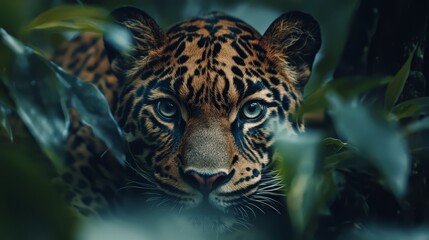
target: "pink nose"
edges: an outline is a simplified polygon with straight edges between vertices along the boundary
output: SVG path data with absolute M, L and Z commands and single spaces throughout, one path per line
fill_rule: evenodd
M 215 182 L 221 182 L 223 178 L 224 180 L 226 175 L 224 172 L 222 172 L 210 175 L 202 174 L 198 173 L 194 171 L 189 171 L 191 172 L 186 173 L 195 183 L 193 184 L 198 186 L 196 186 L 200 191 L 207 192 L 211 191 Z

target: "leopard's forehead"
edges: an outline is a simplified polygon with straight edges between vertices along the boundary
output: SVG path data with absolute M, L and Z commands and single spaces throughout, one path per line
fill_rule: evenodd
M 273 97 L 272 88 L 282 82 L 281 88 L 287 89 L 291 87 L 286 81 L 280 81 L 277 72 L 265 57 L 265 51 L 259 44 L 261 35 L 250 26 L 240 20 L 218 13 L 214 13 L 201 18 L 195 18 L 179 24 L 171 28 L 167 33 L 168 41 L 162 52 L 159 62 L 154 71 L 150 70 L 145 76 L 153 75 L 149 77 L 157 82 L 151 85 L 151 97 L 156 98 L 167 93 L 172 93 L 177 100 L 191 109 L 213 113 L 217 112 L 224 114 L 228 112 L 242 100 L 254 93 L 260 92 L 260 97 L 269 100 Z M 148 85 L 152 81 L 144 81 L 143 85 Z

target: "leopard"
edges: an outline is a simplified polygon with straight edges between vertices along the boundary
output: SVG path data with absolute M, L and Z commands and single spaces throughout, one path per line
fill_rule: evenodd
M 317 20 L 310 15 L 299 11 L 287 12 L 276 18 L 262 35 L 243 20 L 218 12 L 213 12 L 178 23 L 165 31 L 143 10 L 128 6 L 112 10 L 111 16 L 115 23 L 124 28 L 131 37 L 131 50 L 126 52 L 111 42 L 107 36 L 93 33 L 84 33 L 65 43 L 51 59 L 66 71 L 96 86 L 104 96 L 123 134 L 127 152 L 126 165 L 121 165 L 107 147 L 79 117 L 79 113 L 71 109 L 71 122 L 66 149 L 65 170 L 59 175 L 64 187 L 64 197 L 82 216 L 105 215 L 117 210 L 126 199 L 134 199 L 134 205 L 166 205 L 183 212 L 202 211 L 218 223 L 228 219 L 246 218 L 258 209 L 276 208 L 275 196 L 284 196 L 282 182 L 276 174 L 274 161 L 276 140 L 280 136 L 292 136 L 304 131 L 304 122 L 293 115 L 303 100 L 303 90 L 310 77 L 315 57 L 321 46 L 321 32 Z

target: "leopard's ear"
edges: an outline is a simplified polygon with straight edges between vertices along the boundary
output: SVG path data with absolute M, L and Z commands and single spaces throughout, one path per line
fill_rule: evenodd
M 104 36 L 104 42 L 107 55 L 111 64 L 111 67 L 114 73 L 119 77 L 125 77 L 133 74 L 128 72 L 137 64 L 143 64 L 148 62 L 151 57 L 156 56 L 158 51 L 165 43 L 167 39 L 166 35 L 158 25 L 153 18 L 152 18 L 142 10 L 132 7 L 122 7 L 114 10 L 110 14 L 117 23 L 123 26 L 128 30 L 132 37 L 132 46 L 129 52 L 125 52 L 116 46 L 111 39 L 113 36 L 106 34 Z
M 279 67 L 292 69 L 296 74 L 296 79 L 298 86 L 303 87 L 307 82 L 310 76 L 312 66 L 316 54 L 320 48 L 321 44 L 321 35 L 318 22 L 311 16 L 301 12 L 297 11 L 286 13 L 277 18 L 269 27 L 261 39 L 260 44 L 267 52 L 267 57 L 275 58 L 281 63 Z

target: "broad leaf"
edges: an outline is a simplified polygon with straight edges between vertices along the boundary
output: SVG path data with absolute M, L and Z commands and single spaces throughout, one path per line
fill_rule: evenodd
M 328 92 L 333 91 L 339 93 L 342 97 L 347 98 L 352 98 L 364 92 L 382 85 L 387 83 L 392 79 L 389 77 L 373 77 L 371 78 L 362 78 L 352 79 L 348 78 L 342 79 L 335 79 L 327 83 L 306 97 L 305 98 L 302 105 L 298 109 L 296 113 L 298 116 L 308 112 L 314 111 L 326 108 L 328 104 L 325 97 Z
M 14 39 L 2 29 L 0 29 L 0 37 L 3 42 L 15 55 L 15 61 L 10 75 L 5 83 L 16 106 L 16 111 L 21 119 L 52 161 L 57 168 L 61 169 L 63 164 L 62 160 L 63 148 L 65 145 L 69 123 L 68 111 L 65 105 L 65 100 L 58 90 L 56 78 L 44 59 L 35 54 L 32 49 L 26 47 Z
M 390 188 L 397 197 L 401 197 L 405 193 L 410 169 L 409 150 L 395 122 L 386 120 L 381 117 L 377 118 L 364 107 L 356 103 L 345 102 L 337 95 L 333 93 L 327 95 L 330 104 L 330 113 L 333 118 L 335 128 L 339 134 L 351 144 L 356 147 L 359 153 L 362 157 L 362 161 L 367 160 L 382 173 L 385 181 Z
M 386 90 L 385 97 L 385 103 L 384 101 L 385 110 L 390 112 L 398 99 L 402 91 L 406 81 L 409 75 L 411 63 L 414 55 L 415 49 L 414 49 L 410 55 L 407 60 L 388 85 Z
M 398 120 L 409 117 L 414 116 L 425 115 L 429 115 L 429 97 L 423 97 L 421 98 L 417 98 L 402 102 L 395 106 L 392 111 Z
M 319 145 L 322 139 L 319 134 L 310 133 L 306 133 L 298 136 L 288 136 L 280 139 L 277 143 L 277 147 L 280 157 L 280 169 L 286 182 L 287 190 L 287 197 L 288 211 L 293 225 L 300 235 L 306 235 L 305 231 L 312 228 L 312 225 L 322 209 L 325 205 L 328 198 L 334 192 L 335 188 L 332 172 L 322 172 L 318 165 L 317 160 Z
M 85 82 L 74 76 L 67 73 L 53 62 L 49 62 L 52 68 L 55 72 L 59 80 L 66 89 L 66 91 L 70 94 L 71 106 L 77 110 L 82 121 L 91 127 L 94 132 L 94 134 L 104 141 L 114 155 L 121 164 L 125 164 L 125 147 L 123 139 L 122 131 L 119 127 L 111 112 L 108 104 L 104 96 L 95 85 Z
M 0 36 L 3 41 L 14 53 L 16 57 L 15 69 L 6 84 L 16 105 L 16 110 L 22 120 L 59 170 L 63 166 L 62 156 L 68 133 L 69 121 L 68 110 L 69 106 L 75 108 L 80 114 L 81 119 L 86 123 L 91 126 L 96 136 L 103 140 L 121 164 L 125 163 L 125 149 L 121 131 L 111 113 L 103 94 L 94 86 L 66 73 L 59 67 L 32 50 L 15 40 L 2 29 L 0 29 Z
M 103 32 L 103 24 L 109 23 L 108 11 L 101 8 L 85 6 L 85 7 L 78 5 L 64 5 L 53 8 L 42 13 L 38 16 L 31 22 L 27 28 L 27 30 L 38 30 L 42 29 L 61 30 L 75 30 L 88 31 Z

